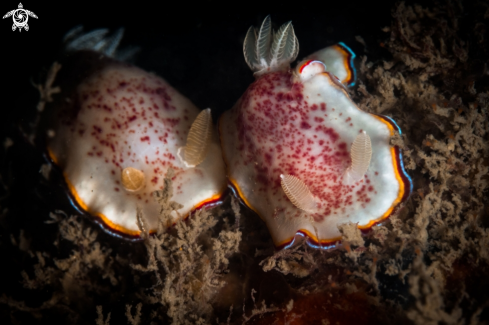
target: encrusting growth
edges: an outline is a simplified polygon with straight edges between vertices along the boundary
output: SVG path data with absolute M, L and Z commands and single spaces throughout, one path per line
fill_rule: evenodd
M 187 138 L 186 145 L 178 149 L 178 155 L 182 162 L 187 167 L 194 167 L 200 164 L 205 158 L 207 154 L 212 135 L 212 119 L 210 110 L 209 108 L 202 111 L 195 119 L 189 131 Z M 183 152 L 183 158 L 182 155 L 182 150 Z
M 355 139 L 352 145 L 350 153 L 351 161 L 351 166 L 348 168 L 346 173 L 349 178 L 356 182 L 362 179 L 367 171 L 370 164 L 371 159 L 372 155 L 372 147 L 370 138 L 366 132 L 362 131 Z
M 267 16 L 263 22 L 260 29 L 257 34 L 256 29 L 252 26 L 248 31 L 244 42 L 243 49 L 246 62 L 251 69 L 256 75 L 279 70 L 284 66 L 288 67 L 291 62 L 297 57 L 299 49 L 299 44 L 297 39 L 291 22 L 288 22 L 281 26 L 276 34 L 272 29 L 270 16 Z
M 281 179 L 281 185 L 285 193 L 289 199 L 296 207 L 307 212 L 313 212 L 316 207 L 316 201 L 314 197 L 307 186 L 303 181 L 296 177 L 291 175 L 280 175 Z

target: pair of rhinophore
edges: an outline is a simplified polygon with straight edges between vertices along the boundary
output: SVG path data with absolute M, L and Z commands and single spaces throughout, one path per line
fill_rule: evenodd
M 110 38 L 105 37 L 106 31 L 98 31 L 73 38 L 67 47 L 72 50 L 89 49 L 98 51 L 72 51 L 57 78 L 62 91 L 50 105 L 51 113 L 46 127 L 50 129 L 47 146 L 50 157 L 62 171 L 71 196 L 83 210 L 101 219 L 111 232 L 134 237 L 140 236 L 136 218 L 138 208 L 142 212 L 150 231 L 157 228 L 161 206 L 153 199 L 153 192 L 162 189 L 164 176 L 170 168 L 174 170 L 172 200 L 182 204 L 172 212 L 173 222 L 202 207 L 219 203 L 229 182 L 240 199 L 264 220 L 277 247 L 285 247 L 293 243 L 296 234 L 307 236 L 310 245 L 326 247 L 340 238 L 337 225 L 348 222 L 357 223 L 359 228 L 366 229 L 388 217 L 410 194 L 411 182 L 403 167 L 400 149 L 390 145 L 390 138 L 400 130 L 391 118 L 362 112 L 351 100 L 346 89 L 355 83 L 354 53 L 342 43 L 328 47 L 309 56 L 291 70 L 290 64 L 298 55 L 299 45 L 290 21 L 273 32 L 269 16 L 258 29 L 250 27 L 244 42 L 244 58 L 257 77 L 232 109 L 224 113 L 219 120 L 219 132 L 214 131 L 210 109 L 201 111 L 160 77 L 108 57 L 114 55 L 122 32 Z

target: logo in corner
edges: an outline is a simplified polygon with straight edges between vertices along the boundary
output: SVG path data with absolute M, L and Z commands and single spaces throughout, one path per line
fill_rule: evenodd
M 30 16 L 37 19 L 38 17 L 32 12 L 28 10 L 23 9 L 23 7 L 22 3 L 19 3 L 18 8 L 9 12 L 3 16 L 3 19 L 7 18 L 11 16 L 12 16 L 13 20 L 12 31 L 16 31 L 17 27 L 20 33 L 23 27 L 27 32 L 29 29 L 29 27 L 27 23 L 28 21 L 28 17 Z

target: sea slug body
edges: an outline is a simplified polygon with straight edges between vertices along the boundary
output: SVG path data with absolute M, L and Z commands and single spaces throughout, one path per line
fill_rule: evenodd
M 391 118 L 370 114 L 359 109 L 349 97 L 346 87 L 354 84 L 353 52 L 341 43 L 317 52 L 298 64 L 296 69 L 291 70 L 289 65 L 298 55 L 298 44 L 291 23 L 284 24 L 276 33 L 272 33 L 270 20 L 268 16 L 258 31 L 251 27 L 244 43 L 245 59 L 257 77 L 231 110 L 224 113 L 220 120 L 220 138 L 230 183 L 244 203 L 256 212 L 266 223 L 276 247 L 283 248 L 291 245 L 296 235 L 306 236 L 309 244 L 315 247 L 329 247 L 342 238 L 337 226 L 348 222 L 357 223 L 359 228 L 367 229 L 390 216 L 411 193 L 411 182 L 403 167 L 400 148 L 390 145 L 390 138 L 401 130 Z
M 61 92 L 44 113 L 44 130 L 49 129 L 46 145 L 50 157 L 62 172 L 71 198 L 78 207 L 96 217 L 110 233 L 131 238 L 138 238 L 140 233 L 136 220 L 137 209 L 143 213 L 149 232 L 158 228 L 160 207 L 153 197 L 153 192 L 163 189 L 163 179 L 170 168 L 174 170 L 172 200 L 182 205 L 172 212 L 173 222 L 189 215 L 191 211 L 206 205 L 219 203 L 226 186 L 226 181 L 221 151 L 216 133 L 213 128 L 210 109 L 201 111 L 160 77 L 94 51 L 71 51 L 58 74 L 57 81 L 61 86 Z M 113 39 L 109 39 L 105 48 L 114 53 Z

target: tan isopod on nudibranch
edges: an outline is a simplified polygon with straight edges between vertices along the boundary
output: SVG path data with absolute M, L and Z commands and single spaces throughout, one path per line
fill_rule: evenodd
M 106 37 L 106 31 L 98 30 L 72 39 L 67 45 L 68 57 L 61 62 L 62 66 L 55 80 L 62 92 L 54 96 L 54 101 L 47 106 L 44 115 L 44 130 L 49 129 L 52 136 L 46 138 L 46 145 L 50 158 L 62 171 L 70 196 L 78 207 L 99 219 L 109 232 L 129 238 L 138 238 L 140 231 L 137 225 L 137 208 L 143 213 L 149 231 L 157 230 L 160 207 L 153 197 L 153 192 L 162 189 L 164 178 L 170 168 L 174 170 L 172 199 L 183 206 L 172 212 L 173 222 L 186 217 L 195 209 L 220 203 L 227 184 L 220 146 L 212 122 L 211 109 L 200 110 L 160 77 L 110 57 L 117 54 L 115 50 L 121 37 L 121 31 L 112 37 Z

